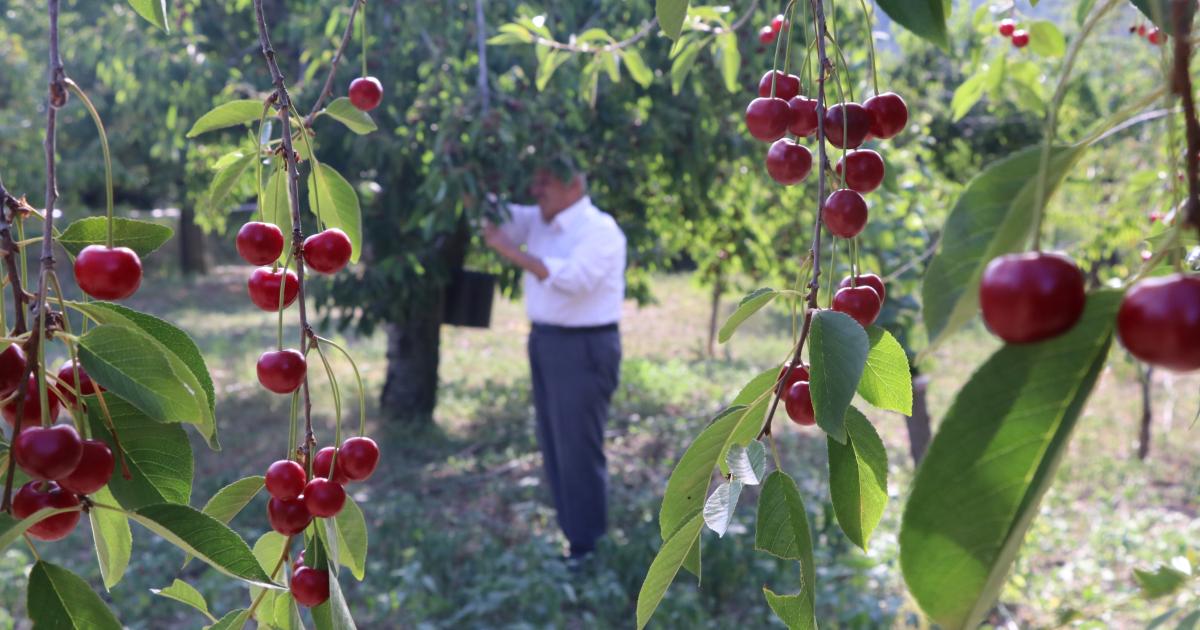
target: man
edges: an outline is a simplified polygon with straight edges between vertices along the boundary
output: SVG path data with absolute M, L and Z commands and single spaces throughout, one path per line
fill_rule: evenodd
M 621 347 L 618 326 L 624 294 L 626 238 L 611 216 L 593 207 L 583 174 L 573 173 L 566 181 L 547 169 L 536 170 L 530 190 L 537 206 L 510 205 L 511 219 L 499 227 L 487 223 L 484 229 L 485 242 L 500 255 L 524 269 L 524 291 L 527 313 L 532 323 L 528 344 L 536 415 L 537 435 L 559 525 L 570 543 L 570 557 L 577 563 L 594 551 L 607 526 L 607 471 L 603 437 L 610 401 L 618 382 Z

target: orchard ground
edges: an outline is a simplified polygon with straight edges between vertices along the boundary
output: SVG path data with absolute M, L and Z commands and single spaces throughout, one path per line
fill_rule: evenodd
M 622 333 L 626 356 L 609 430 L 612 526 L 597 563 L 573 577 L 559 560 L 561 542 L 543 484 L 533 428 L 525 347 L 527 327 L 520 304 L 499 300 L 489 330 L 444 328 L 437 428 L 418 433 L 384 425 L 376 400 L 385 365 L 383 337 L 342 336 L 365 372 L 370 432 L 384 447 L 380 471 L 367 483 L 349 488 L 366 511 L 371 539 L 367 582 L 348 585 L 350 605 L 361 628 L 602 628 L 631 626 L 638 587 L 659 544 L 656 517 L 666 477 L 685 445 L 753 374 L 781 361 L 789 345 L 785 314 L 751 320 L 715 360 L 704 357 L 709 298 L 682 275 L 656 278 L 657 306 L 628 307 Z M 1082 418 L 1069 454 L 1034 523 L 994 621 L 1029 627 L 1054 627 L 1077 611 L 1076 627 L 1142 627 L 1171 605 L 1139 598 L 1131 573 L 1188 553 L 1190 541 L 1200 540 L 1195 396 L 1200 377 L 1155 376 L 1155 434 L 1150 461 L 1135 459 L 1140 396 L 1134 365 L 1117 348 Z M 274 345 L 275 316 L 255 309 L 244 296 L 248 266 L 223 266 L 195 281 L 153 275 L 129 305 L 175 321 L 200 343 L 217 384 L 224 455 L 217 456 L 195 439 L 197 507 L 222 486 L 244 476 L 259 474 L 286 449 L 288 397 L 266 393 L 254 378 L 255 359 Z M 873 418 L 889 449 L 891 501 L 868 554 L 854 548 L 835 525 L 826 494 L 824 437 L 784 422 L 780 448 L 785 465 L 802 486 L 818 542 L 819 617 L 825 627 L 869 628 L 918 626 L 919 614 L 906 597 L 898 566 L 897 530 L 912 469 L 902 417 L 877 413 Z M 778 623 L 766 608 L 759 587 L 792 593 L 799 581 L 793 565 L 753 553 L 753 501 L 747 497 L 724 540 L 704 534 L 704 585 L 684 576 L 676 581 L 651 625 L 660 628 L 724 628 Z M 132 628 L 200 627 L 205 621 L 189 609 L 150 594 L 149 589 L 169 585 L 183 559 L 176 549 L 153 537 L 136 537 L 132 574 L 107 597 L 122 620 Z M 977 326 L 959 335 L 933 356 L 930 404 L 935 423 L 951 403 L 950 397 L 997 344 Z M 29 551 L 13 545 L 0 560 L 0 629 L 20 619 Z M 193 562 L 182 575 L 207 595 L 216 615 L 245 604 L 243 587 Z M 44 546 L 44 553 L 99 582 L 86 525 L 62 544 Z M 311 371 L 322 445 L 332 440 L 332 403 L 323 371 Z M 261 495 L 232 524 L 251 542 L 266 530 L 265 498 Z M 345 395 L 344 432 L 358 430 L 353 375 L 347 363 L 334 362 Z

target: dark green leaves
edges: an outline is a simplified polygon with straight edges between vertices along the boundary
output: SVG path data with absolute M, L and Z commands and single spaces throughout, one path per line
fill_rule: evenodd
M 637 602 L 637 626 L 639 630 L 647 624 L 691 550 L 697 544 L 704 523 L 701 514 L 697 513 L 664 542 L 648 570 L 647 575 L 640 589 Z
M 85 628 L 92 630 L 121 630 L 122 626 L 100 598 L 85 581 L 64 568 L 46 562 L 38 561 L 30 572 L 26 609 L 34 624 L 34 629 Z
M 357 194 L 353 188 L 339 172 L 322 163 L 319 168 L 314 169 L 309 185 L 309 201 L 310 209 L 315 215 L 319 211 L 321 221 L 329 228 L 340 228 L 349 238 L 352 245 L 351 262 L 357 262 L 361 253 L 362 229 L 361 211 Z
M 357 134 L 362 135 L 375 131 L 377 127 L 370 115 L 354 107 L 347 97 L 340 97 L 333 100 L 321 113 L 330 117 L 340 122 L 353 132 Z
M 867 331 L 869 350 L 861 379 L 858 384 L 857 391 L 868 403 L 880 409 L 893 411 L 911 416 L 913 394 L 911 372 L 906 353 L 892 335 L 878 326 L 871 326 Z
M 844 418 L 862 375 L 870 347 L 867 334 L 857 322 L 845 314 L 830 310 L 820 310 L 813 315 L 809 336 L 810 378 L 811 395 L 818 425 L 838 442 L 845 443 L 847 439 L 844 424 Z
M 129 564 L 132 548 L 132 538 L 128 519 L 124 513 L 115 510 L 99 509 L 91 509 L 88 514 L 101 575 L 106 588 L 110 589 L 120 582 Z M 100 504 L 112 505 L 117 502 L 107 486 L 91 494 L 92 500 Z
M 1160 564 L 1153 572 L 1139 569 L 1134 569 L 1134 576 L 1142 596 L 1148 599 L 1155 599 L 1174 594 L 1185 584 L 1191 580 L 1192 576 L 1173 567 Z
M 678 40 L 682 29 L 683 22 L 686 17 L 689 4 L 688 0 L 656 0 L 656 15 L 660 25 L 667 36 L 673 40 Z
M 151 589 L 151 593 L 182 603 L 195 609 L 203 614 L 212 622 L 218 621 L 211 615 L 206 601 L 202 594 L 189 584 L 176 578 L 171 585 L 162 589 Z
M 339 552 L 339 562 L 350 570 L 356 579 L 363 580 L 365 575 L 368 546 L 368 532 L 364 515 L 361 509 L 349 495 L 342 510 L 334 519 L 334 531 L 336 535 L 336 542 Z
M 156 223 L 117 217 L 113 218 L 114 247 L 127 247 L 135 251 L 139 257 L 144 257 L 155 251 L 172 237 L 173 231 L 170 227 Z M 107 217 L 88 217 L 72 222 L 57 240 L 72 256 L 77 256 L 84 247 L 95 244 L 107 245 Z
M 901 566 L 910 591 L 926 613 L 945 628 L 975 628 L 994 603 L 1021 542 L 1056 471 L 1081 410 L 1105 362 L 1111 338 L 1114 317 L 1121 295 L 1105 290 L 1091 295 L 1081 320 L 1066 334 L 1042 343 L 1005 346 L 995 353 L 958 393 L 917 473 L 900 532 Z
M 187 134 L 187 138 L 192 138 L 209 131 L 257 121 L 261 118 L 265 104 L 258 100 L 246 99 L 244 100 L 236 100 L 224 103 L 214 108 L 197 120 Z
M 163 502 L 186 504 L 190 499 L 193 469 L 193 455 L 187 435 L 179 425 L 159 423 L 125 401 L 109 394 L 105 400 L 120 439 L 131 478 L 125 479 L 119 468 L 110 481 L 108 488 L 122 507 L 131 509 Z M 116 454 L 115 442 L 105 423 L 98 401 L 94 395 L 85 398 L 89 422 L 94 436 L 106 442 Z
M 779 295 L 778 291 L 764 287 L 756 290 L 745 296 L 739 303 L 738 307 L 722 326 L 718 333 L 718 340 L 722 343 L 727 342 L 739 326 L 749 317 L 764 307 Z
M 17 540 L 31 527 L 45 518 L 59 514 L 78 510 L 70 508 L 56 509 L 44 508 L 22 520 L 18 520 L 7 513 L 0 512 L 0 551 L 2 551 Z
M 815 630 L 817 626 L 815 620 L 814 601 L 804 593 L 793 595 L 779 595 L 764 586 L 763 591 L 769 606 L 779 619 L 791 630 Z
M 129 5 L 142 17 L 152 24 L 165 31 L 170 31 L 169 26 L 166 20 L 166 0 L 128 0 Z
M 221 522 L 186 505 L 168 504 L 158 504 L 143 507 L 131 513 L 131 518 L 181 549 L 207 563 L 222 573 L 260 587 L 277 588 L 263 570 L 247 545 L 238 535 Z
M 783 559 L 799 561 L 801 568 L 801 586 L 799 595 L 781 597 L 770 591 L 764 591 L 771 609 L 791 628 L 815 628 L 815 582 L 816 576 L 811 535 L 804 504 L 793 479 L 781 471 L 776 471 L 768 476 L 759 499 L 755 540 L 755 548 Z
M 245 609 L 238 609 L 228 613 L 215 623 L 209 626 L 205 626 L 205 630 L 242 630 L 250 619 L 251 615 L 249 610 Z
M 830 494 L 835 514 L 842 529 L 852 541 L 866 551 L 869 537 L 880 520 L 887 502 L 887 453 L 883 443 L 872 425 L 857 409 L 850 407 L 846 413 L 845 424 L 849 438 L 846 444 L 841 444 L 828 437 L 828 453 L 830 473 Z
M 949 48 L 946 24 L 949 5 L 941 0 L 878 0 L 877 4 L 886 14 L 906 29 L 944 49 Z
M 1172 7 L 1172 0 L 1132 0 L 1133 4 L 1146 16 L 1153 22 L 1171 36 L 1175 35 Z M 1185 2 L 1188 23 L 1190 24 L 1194 18 L 1195 10 L 1195 2 Z

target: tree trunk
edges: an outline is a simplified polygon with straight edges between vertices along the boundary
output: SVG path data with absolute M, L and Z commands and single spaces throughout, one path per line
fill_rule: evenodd
M 906 422 L 910 445 L 910 452 L 915 465 L 920 463 L 925 453 L 931 438 L 931 423 L 927 403 L 928 376 L 913 374 L 913 415 L 906 418 Z
M 1152 401 L 1152 391 L 1151 387 L 1154 367 L 1147 365 L 1144 372 L 1139 368 L 1139 374 L 1141 383 L 1142 405 L 1142 414 L 1139 438 L 1138 453 L 1138 458 L 1143 461 L 1147 459 L 1149 454 L 1151 443 Z
M 387 328 L 387 368 L 386 379 L 381 395 L 380 404 L 385 416 L 404 424 L 415 425 L 431 424 L 436 403 L 440 342 L 441 308 L 440 304 L 402 323 L 388 323 Z
M 207 273 L 208 267 L 205 252 L 203 233 L 195 223 L 194 209 L 190 207 L 181 208 L 179 223 L 179 235 L 180 269 L 185 275 L 202 275 Z

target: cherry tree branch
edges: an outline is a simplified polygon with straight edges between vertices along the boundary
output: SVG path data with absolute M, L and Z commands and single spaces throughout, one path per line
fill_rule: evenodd
M 1194 4 L 1193 0 L 1172 0 L 1172 8 L 1174 51 L 1172 89 L 1180 97 L 1185 121 L 1186 135 L 1186 155 L 1185 160 L 1188 195 L 1183 207 L 1185 224 L 1200 229 L 1200 121 L 1197 116 L 1190 73 L 1191 48 L 1192 44 L 1189 38 L 1191 22 L 1189 12 L 1189 4 Z
M 330 69 L 322 90 L 313 105 L 308 115 L 304 118 L 303 126 L 307 128 L 311 126 L 320 109 L 332 91 L 332 86 L 338 65 L 346 48 L 353 36 L 353 29 L 356 16 L 360 7 L 365 6 L 367 0 L 353 0 L 348 24 L 344 32 L 340 43 L 331 62 Z

